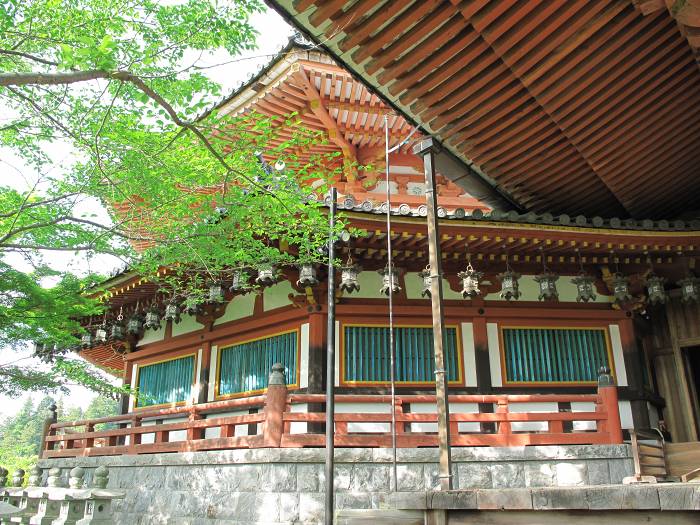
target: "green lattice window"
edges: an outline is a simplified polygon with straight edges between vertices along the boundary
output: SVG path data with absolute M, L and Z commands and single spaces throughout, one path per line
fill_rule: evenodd
M 298 331 L 293 331 L 269 337 L 246 342 L 227 347 L 220 350 L 219 372 L 217 395 L 222 396 L 230 395 L 261 390 L 267 387 L 269 377 L 273 364 L 280 363 L 285 367 L 285 376 L 288 385 L 297 385 Z
M 190 355 L 161 362 L 138 366 L 138 390 L 137 407 L 143 407 L 166 404 L 175 404 L 191 400 L 195 369 L 195 355 Z
M 601 366 L 610 366 L 606 329 L 512 328 L 502 328 L 506 382 L 514 383 L 531 382 L 560 383 L 579 383 L 596 382 L 598 375 L 598 371 Z
M 389 328 L 384 326 L 344 326 L 343 365 L 343 382 L 370 383 L 388 383 L 390 379 Z M 394 336 L 396 355 L 396 382 L 413 383 L 435 383 L 434 371 L 433 332 L 432 327 L 394 327 Z M 457 339 L 457 328 L 448 326 L 445 330 L 445 359 L 449 382 L 461 382 L 460 364 Z

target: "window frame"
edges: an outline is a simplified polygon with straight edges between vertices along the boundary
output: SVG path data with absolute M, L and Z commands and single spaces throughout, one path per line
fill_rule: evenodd
M 594 387 L 598 385 L 597 380 L 591 381 L 511 381 L 507 379 L 506 356 L 504 329 L 537 330 L 595 330 L 603 332 L 607 358 L 609 367 L 611 371 L 611 375 L 616 379 L 615 363 L 609 327 L 598 325 L 568 325 L 564 326 L 550 325 L 512 325 L 499 323 L 498 329 L 499 341 L 499 354 L 501 369 L 501 379 L 503 387 L 539 387 L 576 386 Z
M 267 391 L 267 387 L 261 389 L 225 394 L 220 393 L 221 374 L 222 372 L 221 364 L 223 353 L 226 350 L 236 346 L 263 340 L 291 333 L 296 333 L 296 365 L 295 369 L 296 383 L 286 385 L 288 390 L 295 390 L 300 388 L 301 364 L 301 331 L 299 326 L 294 328 L 285 330 L 271 334 L 267 334 L 237 341 L 233 341 L 222 344 L 217 347 L 216 365 L 216 369 L 214 391 L 214 400 L 221 400 L 246 397 L 263 393 Z
M 193 392 L 197 382 L 198 351 L 194 351 L 194 352 L 167 358 L 142 364 L 136 363 L 137 368 L 136 373 L 136 382 L 137 392 L 134 398 L 134 410 L 143 410 L 162 407 L 183 406 L 193 401 Z M 162 403 L 143 406 L 139 406 L 140 379 L 142 370 L 145 367 L 186 358 L 193 357 L 193 369 L 190 395 L 187 400 L 167 403 Z
M 339 382 L 341 386 L 355 387 L 370 386 L 368 387 L 385 386 L 391 386 L 391 381 L 358 381 L 346 380 L 345 373 L 346 348 L 345 339 L 345 327 L 352 327 L 379 328 L 389 328 L 389 323 L 345 323 L 341 322 L 339 325 L 340 348 L 339 365 Z M 461 323 L 445 324 L 444 328 L 454 328 L 456 340 L 455 349 L 457 353 L 457 359 L 458 369 L 457 380 L 452 381 L 448 381 L 448 386 L 465 386 L 464 357 L 462 342 Z M 436 384 L 434 380 L 426 381 L 402 381 L 396 380 L 395 385 L 403 387 L 423 387 Z M 432 324 L 394 324 L 393 328 L 433 328 Z

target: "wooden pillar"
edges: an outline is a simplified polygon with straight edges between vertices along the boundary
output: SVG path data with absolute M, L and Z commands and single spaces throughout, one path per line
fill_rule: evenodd
M 488 344 L 487 324 L 485 317 L 474 317 L 472 320 L 475 355 L 475 362 L 478 393 L 487 394 L 491 393 L 492 389 L 490 366 L 490 358 Z M 479 413 L 492 413 L 494 409 L 492 403 L 479 403 Z M 482 432 L 495 432 L 495 424 L 489 422 L 479 424 Z
M 674 302 L 672 298 L 666 306 L 666 313 L 673 355 L 676 371 L 677 384 L 683 417 L 679 426 L 685 435 L 678 436 L 674 436 L 675 440 L 680 441 L 698 441 L 698 431 L 694 422 L 694 414 L 693 403 L 690 396 L 690 389 L 686 372 L 686 364 L 682 354 L 679 333 L 679 329 L 676 312 L 674 310 Z
M 645 429 L 650 427 L 650 423 L 647 402 L 644 395 L 644 378 L 642 368 L 643 356 L 640 355 L 641 350 L 638 346 L 636 341 L 633 322 L 631 318 L 627 318 L 619 321 L 620 336 L 627 378 L 628 391 L 631 395 L 630 402 L 634 428 L 641 429 Z
M 308 360 L 308 383 L 307 392 L 315 394 L 324 393 L 325 389 L 326 347 L 326 316 L 320 305 L 314 305 L 309 307 L 311 311 L 309 315 L 309 337 Z M 312 423 L 307 423 L 308 432 L 313 433 L 325 433 L 325 423 L 321 422 L 314 422 Z M 308 406 L 308 412 L 325 412 L 325 405 L 321 403 L 313 403 Z
M 197 399 L 197 403 L 205 403 L 208 401 L 209 381 L 211 365 L 211 341 L 205 341 L 202 346 L 202 355 L 200 372 L 198 380 L 199 388 Z

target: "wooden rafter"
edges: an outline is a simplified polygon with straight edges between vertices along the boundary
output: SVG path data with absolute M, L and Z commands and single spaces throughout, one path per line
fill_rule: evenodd
M 312 83 L 303 67 L 299 67 L 294 74 L 295 78 L 299 80 L 307 98 L 309 107 L 311 111 L 325 126 L 330 140 L 340 148 L 343 154 L 345 176 L 349 182 L 355 182 L 357 178 L 355 163 L 357 163 L 357 151 L 356 147 L 348 141 L 343 133 L 339 128 L 336 120 L 331 117 L 318 90 Z

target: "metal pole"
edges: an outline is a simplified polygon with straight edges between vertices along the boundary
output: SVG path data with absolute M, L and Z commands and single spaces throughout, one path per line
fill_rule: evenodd
M 334 266 L 335 250 L 335 242 L 334 235 L 337 194 L 336 188 L 332 187 L 330 191 L 328 256 L 327 339 L 326 396 L 326 449 L 325 472 L 325 525 L 333 525 L 334 505 L 334 397 L 335 375 L 335 270 Z
M 385 139 L 385 171 L 386 193 L 387 211 L 386 216 L 387 238 L 387 261 L 388 267 L 390 288 L 388 297 L 389 317 L 389 338 L 390 372 L 391 416 L 392 469 L 392 490 L 398 491 L 397 462 L 396 410 L 396 387 L 395 368 L 396 354 L 394 338 L 393 319 L 393 292 L 394 280 L 391 231 L 391 201 L 389 163 L 389 135 L 388 116 L 384 115 Z
M 427 138 L 416 145 L 413 150 L 414 154 L 423 156 L 424 165 L 429 253 L 429 261 L 431 272 L 431 296 L 436 388 L 438 419 L 439 457 L 439 473 L 441 490 L 452 490 L 452 483 L 449 417 L 448 390 L 448 380 L 445 368 L 444 349 L 444 327 L 443 298 L 440 239 L 437 216 L 437 199 L 435 189 L 435 164 L 434 154 L 438 148 L 433 138 Z

